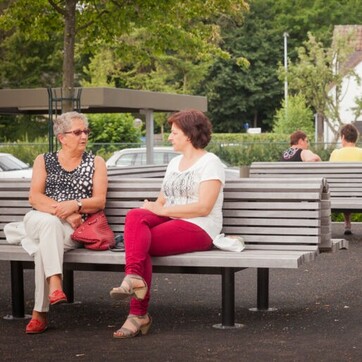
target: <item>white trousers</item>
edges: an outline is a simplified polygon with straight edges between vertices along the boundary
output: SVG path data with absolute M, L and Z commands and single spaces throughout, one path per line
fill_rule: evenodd
M 34 310 L 40 312 L 49 312 L 49 302 L 48 298 L 49 292 L 49 286 L 47 280 L 50 276 L 63 274 L 63 257 L 65 251 L 79 247 L 79 244 L 71 240 L 71 235 L 73 231 L 72 227 L 66 222 L 51 214 L 33 210 L 27 213 L 24 218 L 24 224 L 26 235 L 33 243 L 37 245 L 37 250 L 34 255 L 35 271 L 35 299 Z

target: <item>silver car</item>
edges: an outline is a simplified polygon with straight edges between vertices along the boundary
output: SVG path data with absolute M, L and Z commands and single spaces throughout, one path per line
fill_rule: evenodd
M 146 148 L 128 148 L 115 152 L 106 162 L 107 168 L 114 167 L 120 167 L 135 166 L 146 165 Z M 174 151 L 172 147 L 153 147 L 154 155 L 153 153 L 154 160 L 154 164 L 160 165 L 161 164 L 168 164 L 170 160 L 179 154 L 178 152 Z
M 135 166 L 146 165 L 146 148 L 130 148 L 117 151 L 106 161 L 107 168 L 115 168 L 120 167 Z M 172 147 L 154 147 L 154 164 L 159 165 L 168 164 L 170 160 L 181 153 L 174 151 Z M 230 167 L 225 161 L 221 160 L 225 168 L 225 175 L 227 180 L 231 179 L 240 178 L 240 172 L 239 168 L 235 167 Z
M 32 176 L 32 169 L 30 166 L 9 153 L 0 153 L 0 178 L 4 179 L 5 178 L 23 178 L 30 179 Z

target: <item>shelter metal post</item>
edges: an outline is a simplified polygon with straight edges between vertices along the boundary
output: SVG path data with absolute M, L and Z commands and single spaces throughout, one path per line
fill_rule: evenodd
M 146 127 L 146 156 L 147 164 L 153 164 L 154 162 L 153 152 L 154 144 L 154 114 L 153 110 L 147 109 L 143 109 L 139 112 L 144 115 L 145 115 Z

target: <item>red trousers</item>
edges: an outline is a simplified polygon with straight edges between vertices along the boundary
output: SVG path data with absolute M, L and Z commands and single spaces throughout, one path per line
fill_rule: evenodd
M 147 313 L 150 297 L 150 293 L 152 278 L 152 271 L 151 256 L 164 256 L 197 251 L 202 251 L 209 250 L 212 246 L 212 239 L 205 231 L 198 226 L 187 221 L 158 216 L 148 210 L 142 209 L 134 209 L 129 211 L 126 217 L 124 235 L 126 254 L 126 260 L 125 273 L 138 275 L 144 278 L 148 286 L 148 292 L 144 300 L 140 301 L 132 297 L 130 308 L 130 314 L 143 315 Z

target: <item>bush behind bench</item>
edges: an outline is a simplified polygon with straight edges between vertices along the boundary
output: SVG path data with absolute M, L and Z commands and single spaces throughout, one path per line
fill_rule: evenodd
M 213 138 L 208 147 L 208 150 L 215 153 L 222 159 L 233 166 L 249 165 L 253 162 L 263 161 L 265 162 L 278 161 L 282 151 L 288 147 L 289 143 L 289 135 L 279 135 L 271 134 L 213 134 Z M 19 141 L 12 143 L 0 143 L 0 152 L 7 152 L 12 154 L 32 166 L 37 155 L 48 151 L 48 143 L 46 139 L 39 139 L 33 143 Z M 115 150 L 131 147 L 136 147 L 145 146 L 140 144 L 110 143 L 90 143 L 89 147 L 94 153 L 100 155 L 107 160 Z M 312 151 L 316 152 L 325 161 L 329 160 L 330 154 L 335 147 L 334 145 L 311 143 L 310 147 Z M 170 145 L 167 141 L 167 134 L 165 134 L 163 145 Z

